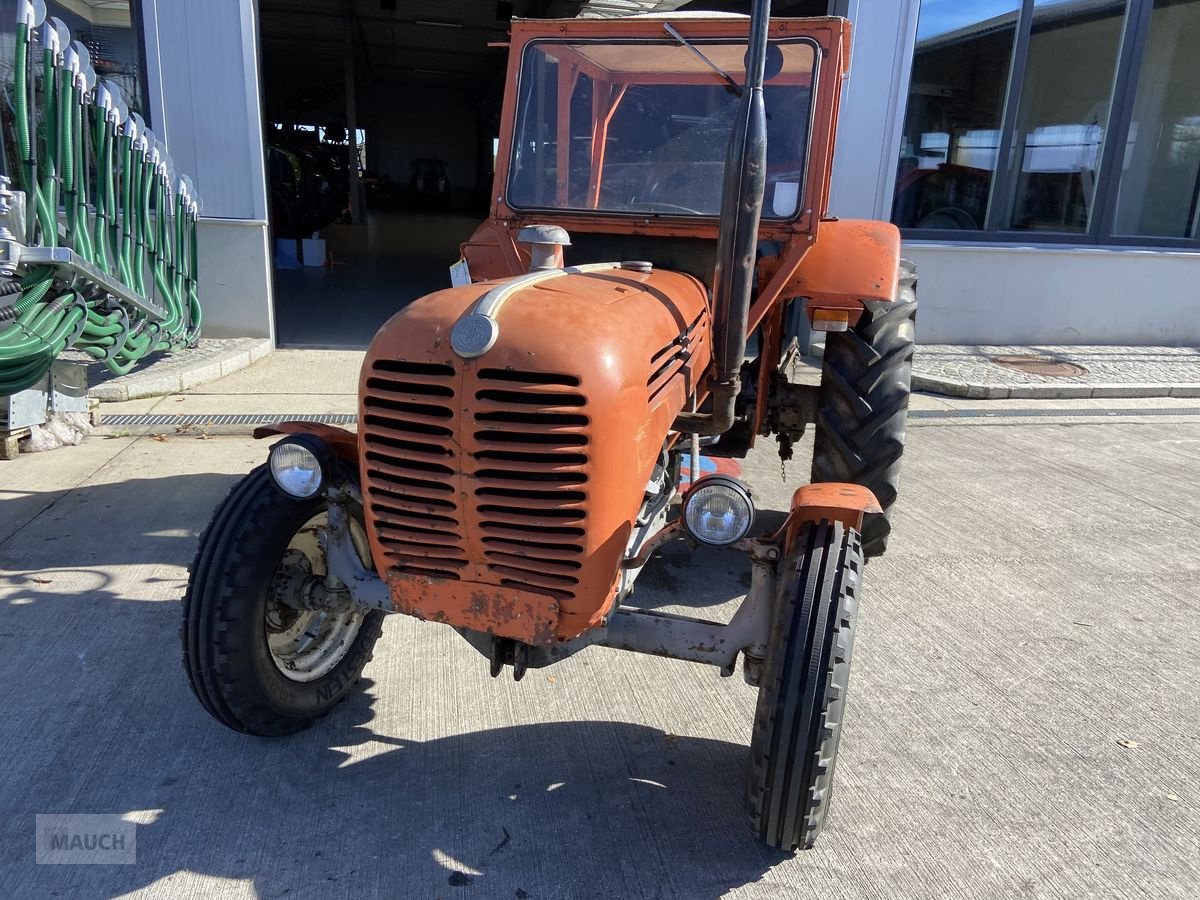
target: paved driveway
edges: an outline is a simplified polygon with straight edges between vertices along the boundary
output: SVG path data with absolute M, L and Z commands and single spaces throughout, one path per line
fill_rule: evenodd
M 1200 894 L 1200 478 L 1200 417 L 1163 416 L 1148 408 L 1144 418 L 924 418 L 913 423 L 898 530 L 888 556 L 868 566 L 849 715 L 830 826 L 814 851 L 792 858 L 756 844 L 742 817 L 742 784 L 754 691 L 701 666 L 593 649 L 517 683 L 488 677 L 486 661 L 447 628 L 391 617 L 359 695 L 300 737 L 272 742 L 233 734 L 206 717 L 187 689 L 178 648 L 179 603 L 197 533 L 237 474 L 259 461 L 265 448 L 243 437 L 91 438 L 83 446 L 7 463 L 0 470 L 0 747 L 3 808 L 0 879 L 4 896 L 103 896 L 135 891 L 164 896 L 539 898 L 594 897 L 1194 897 Z M 138 823 L 136 866 L 34 866 L 34 814 L 119 813 Z M 744 590 L 748 577 L 739 557 L 676 547 L 639 584 L 639 602 L 709 608 Z M 745 465 L 763 507 L 783 509 L 802 468 L 783 486 L 769 446 Z

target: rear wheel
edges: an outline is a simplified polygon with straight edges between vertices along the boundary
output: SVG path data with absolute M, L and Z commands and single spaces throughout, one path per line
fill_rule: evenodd
M 897 496 L 910 390 L 912 361 L 915 338 L 916 294 L 916 268 L 911 262 L 902 259 L 899 271 L 897 298 L 894 303 L 870 303 L 856 326 L 845 332 L 829 332 L 826 337 L 814 446 L 812 482 L 852 482 L 871 489 L 884 512 L 866 516 L 862 528 L 864 556 L 873 557 L 884 553 L 891 528 L 891 512 Z
M 747 797 L 753 825 L 762 839 L 773 846 L 788 850 L 811 847 L 824 825 L 830 799 L 849 678 L 860 575 L 863 563 L 859 533 L 836 522 L 806 526 L 798 532 L 782 569 L 772 631 L 755 714 Z
M 351 692 L 381 633 L 383 613 L 350 606 L 327 609 L 306 608 L 300 588 L 306 580 L 325 575 L 325 557 L 317 535 L 327 521 L 325 499 L 295 500 L 276 489 L 265 467 L 259 467 L 238 483 L 218 508 L 199 545 L 185 598 L 182 636 L 184 663 L 193 691 L 206 710 L 225 725 L 238 731 L 267 736 L 290 734 L 305 729 Z M 352 510 L 351 529 L 362 559 L 370 565 L 359 510 Z

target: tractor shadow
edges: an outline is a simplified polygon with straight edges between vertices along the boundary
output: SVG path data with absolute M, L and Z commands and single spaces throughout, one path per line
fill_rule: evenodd
M 45 771 L 26 787 L 34 802 L 13 811 L 9 850 L 0 855 L 0 871 L 17 896 L 113 896 L 174 881 L 182 874 L 249 881 L 258 897 L 339 896 L 537 898 L 584 897 L 721 897 L 734 887 L 757 881 L 790 855 L 768 849 L 751 833 L 742 803 L 746 747 L 726 742 L 669 735 L 653 728 L 617 721 L 555 722 L 489 729 L 423 741 L 373 731 L 372 681 L 307 733 L 271 741 L 235 734 L 207 719 L 181 677 L 164 677 L 154 669 L 160 688 L 134 718 L 162 718 L 165 728 L 139 731 L 119 713 L 75 746 L 83 764 L 89 752 L 112 754 L 64 795 L 61 772 Z M 137 864 L 129 866 L 34 866 L 32 849 L 34 812 L 118 812 L 137 820 Z
M 514 687 L 480 677 L 483 662 L 471 653 L 472 669 L 436 638 L 423 643 L 433 654 L 415 664 L 382 647 L 368 674 L 385 673 L 383 694 L 370 681 L 318 725 L 293 738 L 268 740 L 236 734 L 211 721 L 193 697 L 180 667 L 178 598 L 198 532 L 234 477 L 207 473 L 11 498 L 12 523 L 30 520 L 0 553 L 0 675 L 7 693 L 0 738 L 8 759 L 0 783 L 8 814 L 0 828 L 0 880 L 7 896 L 116 896 L 140 889 L 226 891 L 214 878 L 247 882 L 259 897 L 719 897 L 736 887 L 761 880 L 790 855 L 767 849 L 750 830 L 743 801 L 747 748 L 739 743 L 666 734 L 655 727 L 587 717 L 588 709 L 623 715 L 610 697 L 558 709 L 515 698 Z M 39 813 L 113 813 L 138 823 L 135 866 L 38 866 L 34 859 L 34 816 Z M 683 544 L 665 561 L 691 567 L 692 597 L 700 601 L 740 595 L 735 553 L 705 550 L 689 564 Z M 673 603 L 680 592 L 649 579 L 640 598 Z M 506 725 L 520 708 L 537 711 L 533 725 Z M 386 721 L 376 722 L 376 693 L 388 711 Z M 408 664 L 422 667 L 407 683 L 400 674 Z M 132 514 L 114 519 L 123 502 Z

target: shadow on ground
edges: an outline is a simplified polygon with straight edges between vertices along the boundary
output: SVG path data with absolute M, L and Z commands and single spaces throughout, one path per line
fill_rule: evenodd
M 138 562 L 187 563 L 195 549 L 196 536 L 208 520 L 214 506 L 242 476 L 216 473 L 194 473 L 89 484 L 48 491 L 24 490 L 7 486 L 0 487 L 0 579 L 5 570 L 28 569 L 62 565 L 96 565 Z M 41 540 L 23 535 L 20 551 L 14 551 L 9 542 L 36 520 L 34 528 Z M 79 539 L 69 555 L 62 552 L 69 538 Z M 139 530 L 136 541 L 130 539 L 130 523 Z M 30 544 L 44 544 L 31 550 Z
M 112 896 L 152 885 L 167 890 L 180 872 L 251 882 L 258 897 L 360 895 L 431 897 L 720 897 L 732 887 L 757 881 L 785 857 L 760 844 L 749 828 L 743 806 L 745 745 L 686 737 L 622 721 L 571 721 L 487 728 L 428 741 L 409 739 L 401 722 L 423 722 L 437 734 L 462 729 L 454 715 L 464 678 L 506 705 L 506 689 L 473 670 L 441 658 L 421 663 L 432 670 L 405 714 L 404 688 L 392 670 L 385 690 L 393 707 L 387 729 L 375 729 L 373 681 L 310 731 L 292 738 L 269 741 L 232 733 L 209 718 L 191 695 L 181 668 L 178 631 L 186 565 L 214 502 L 237 477 L 205 473 L 153 479 L 154 495 L 167 501 L 126 514 L 125 541 L 110 541 L 101 523 L 151 496 L 137 480 L 80 487 L 66 496 L 26 494 L 5 510 L 37 520 L 0 549 L 0 667 L 7 698 L 0 724 L 0 750 L 7 760 L 0 787 L 9 814 L 0 829 L 0 880 L 7 896 Z M 136 866 L 34 866 L 34 817 L 38 813 L 118 813 L 139 822 Z M 740 584 L 721 558 L 706 560 L 716 583 Z M 648 583 L 642 599 L 670 602 L 673 592 Z
M 420 897 L 723 896 L 729 888 L 755 881 L 786 856 L 767 849 L 748 831 L 742 801 L 746 748 L 728 742 L 671 736 L 653 728 L 616 721 L 574 721 L 483 730 L 424 742 L 373 730 L 374 682 L 365 678 L 359 692 L 307 733 L 284 739 L 260 739 L 230 732 L 207 717 L 190 694 L 178 662 L 178 605 L 114 599 L 98 570 L 94 588 L 78 600 L 23 589 L 0 608 L 3 638 L 31 641 L 63 620 L 64 604 L 71 605 L 69 625 L 81 633 L 138 635 L 136 659 L 131 642 L 116 642 L 125 659 L 88 659 L 98 648 L 56 662 L 44 710 L 24 691 L 0 728 L 5 746 L 24 746 L 26 755 L 4 777 L 9 816 L 0 861 L 8 896 L 117 895 L 151 885 L 165 886 L 180 871 L 251 882 L 259 897 L 381 894 Z M 34 814 L 68 812 L 120 813 L 138 821 L 136 866 L 34 866 Z

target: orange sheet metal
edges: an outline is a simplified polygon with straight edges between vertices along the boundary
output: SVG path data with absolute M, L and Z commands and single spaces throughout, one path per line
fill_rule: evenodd
M 880 513 L 882 510 L 874 494 L 868 488 L 854 484 L 828 482 L 806 485 L 795 492 L 791 506 L 790 525 L 794 527 L 801 524 L 825 520 L 842 522 L 845 526 L 861 529 L 864 515 L 868 513 Z
M 819 238 L 806 254 L 783 291 L 783 296 L 801 296 L 809 298 L 808 308 L 845 309 L 860 310 L 862 300 L 895 301 L 900 256 L 900 233 L 893 224 L 877 221 L 844 219 L 821 222 Z
M 460 359 L 450 347 L 449 330 L 494 283 L 483 283 L 435 292 L 409 305 L 383 327 L 367 352 L 360 385 L 360 453 L 367 530 L 376 567 L 389 584 L 398 611 L 538 645 L 569 638 L 599 624 L 617 599 L 620 565 L 648 482 L 670 428 L 712 357 L 705 288 L 690 276 L 673 272 L 610 271 L 564 275 L 521 289 L 498 311 L 498 342 L 479 359 Z
M 310 434 L 329 443 L 337 456 L 354 467 L 358 467 L 358 448 L 356 435 L 344 429 L 326 424 L 300 420 L 275 423 L 257 427 L 253 432 L 254 438 L 259 439 L 279 435 Z
M 758 327 L 774 304 L 781 300 L 805 296 L 810 319 L 814 309 L 843 309 L 850 312 L 849 325 L 857 324 L 864 300 L 895 301 L 901 249 L 899 229 L 889 223 L 869 220 L 831 219 L 820 222 L 818 240 L 797 236 L 785 243 L 781 256 L 759 261 L 760 282 L 766 285 L 753 300 L 748 320 L 748 333 Z

